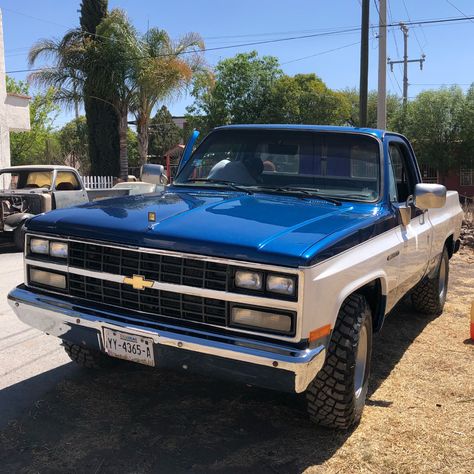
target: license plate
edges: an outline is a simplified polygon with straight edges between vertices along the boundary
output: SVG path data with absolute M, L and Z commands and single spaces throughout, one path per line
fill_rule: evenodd
M 105 351 L 110 356 L 139 363 L 151 366 L 155 365 L 153 349 L 153 339 L 134 334 L 127 333 L 107 328 L 103 328 L 103 339 Z

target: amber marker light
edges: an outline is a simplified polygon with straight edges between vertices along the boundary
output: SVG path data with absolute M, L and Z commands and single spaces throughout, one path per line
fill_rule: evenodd
M 148 221 L 151 222 L 156 222 L 156 213 L 154 212 L 148 212 Z
M 322 338 L 329 335 L 331 331 L 331 325 L 328 324 L 319 328 L 315 329 L 310 332 L 309 338 L 309 342 L 312 342 Z

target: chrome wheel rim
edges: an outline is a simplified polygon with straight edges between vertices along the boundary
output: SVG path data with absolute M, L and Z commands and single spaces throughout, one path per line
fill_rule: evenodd
M 367 360 L 367 330 L 365 326 L 363 326 L 360 332 L 355 364 L 355 375 L 354 379 L 355 397 L 359 398 L 362 392 L 364 384 L 366 368 Z
M 446 290 L 447 268 L 446 261 L 443 257 L 441 263 L 438 280 L 439 290 L 439 298 L 441 302 L 444 298 L 446 294 Z

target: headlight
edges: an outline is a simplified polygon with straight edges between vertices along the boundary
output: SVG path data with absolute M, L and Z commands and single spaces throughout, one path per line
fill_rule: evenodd
M 273 275 L 268 275 L 266 285 L 267 291 L 287 295 L 294 295 L 295 291 L 295 280 L 293 277 Z
M 50 244 L 50 255 L 53 257 L 63 258 L 67 258 L 68 254 L 68 244 L 65 242 L 60 242 L 52 241 Z
M 41 270 L 34 268 L 30 268 L 29 273 L 30 281 L 46 286 L 59 288 L 66 289 L 66 276 L 62 274 Z
M 31 253 L 42 254 L 49 254 L 49 241 L 45 239 L 32 238 L 30 241 L 30 249 Z
M 290 315 L 286 314 L 281 314 L 269 312 L 246 308 L 234 307 L 233 306 L 231 314 L 231 322 L 236 325 L 247 326 L 270 330 L 285 333 L 290 333 L 292 329 L 292 319 Z
M 261 272 L 256 272 L 240 270 L 235 271 L 235 286 L 241 288 L 249 289 L 254 290 L 261 290 L 262 286 L 263 276 Z

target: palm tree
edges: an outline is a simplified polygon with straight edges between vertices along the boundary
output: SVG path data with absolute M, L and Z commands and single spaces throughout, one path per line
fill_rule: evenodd
M 136 85 L 135 91 L 131 105 L 131 109 L 136 119 L 139 157 L 141 165 L 147 162 L 149 138 L 149 129 L 152 111 L 158 103 L 176 97 L 190 82 L 194 72 L 203 65 L 202 55 L 199 51 L 205 47 L 202 39 L 197 33 L 190 33 L 175 41 L 171 40 L 168 34 L 163 30 L 152 28 L 140 40 L 141 55 L 145 59 L 138 62 L 134 78 Z
M 120 177 L 126 179 L 128 174 L 127 136 L 129 111 L 133 112 L 136 118 L 141 163 L 145 163 L 148 149 L 148 130 L 151 114 L 158 101 L 168 99 L 181 91 L 190 82 L 193 72 L 203 64 L 199 50 L 204 47 L 201 37 L 194 33 L 186 35 L 180 40 L 173 42 L 164 30 L 152 29 L 141 37 L 131 24 L 123 11 L 114 8 L 97 26 L 95 35 L 101 41 L 95 41 L 79 29 L 71 30 L 60 40 L 41 40 L 32 47 L 29 54 L 29 64 L 32 65 L 39 59 L 53 60 L 52 67 L 46 67 L 30 74 L 30 80 L 39 84 L 55 88 L 57 100 L 68 106 L 72 106 L 82 99 L 86 82 L 89 89 L 97 94 L 88 98 L 109 103 L 118 117 Z

